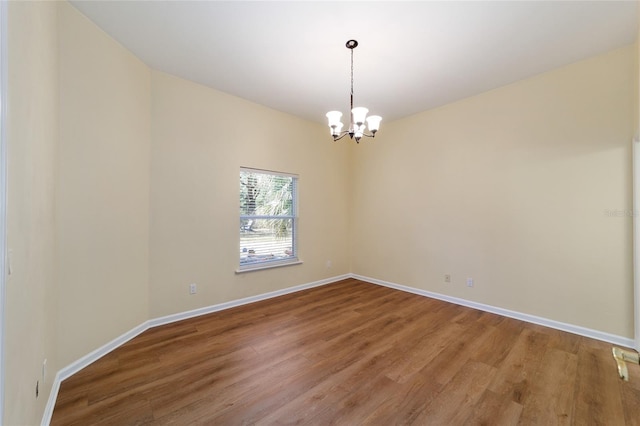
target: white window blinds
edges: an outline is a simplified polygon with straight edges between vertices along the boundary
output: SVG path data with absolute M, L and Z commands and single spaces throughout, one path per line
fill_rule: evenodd
M 298 176 L 289 174 L 253 169 L 241 168 L 239 190 L 240 198 L 240 241 L 239 270 L 254 269 L 298 262 L 296 242 L 297 232 L 297 186 Z

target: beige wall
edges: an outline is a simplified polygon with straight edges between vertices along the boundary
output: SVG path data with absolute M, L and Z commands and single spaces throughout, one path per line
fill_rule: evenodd
M 332 144 L 324 126 L 299 119 L 160 72 L 152 72 L 152 109 L 150 279 L 151 317 L 157 317 L 315 281 L 349 272 L 347 239 L 348 235 L 348 159 L 345 143 Z M 239 238 L 239 170 L 243 166 L 299 174 L 299 256 L 304 264 L 281 268 L 237 274 Z M 198 284 L 198 294 L 189 296 L 188 285 L 193 282 Z M 326 268 L 326 260 L 332 260 L 332 269 Z
M 7 133 L 8 167 L 7 247 L 11 252 L 11 275 L 7 277 L 4 320 L 5 343 L 5 392 L 3 425 L 28 425 L 39 424 L 59 364 L 56 360 L 56 335 L 55 324 L 57 291 L 55 281 L 54 230 L 56 151 L 58 129 L 57 112 L 57 34 L 56 7 L 54 3 L 8 2 L 8 92 Z M 45 384 L 42 379 L 42 364 L 45 357 L 49 368 Z M 40 397 L 35 399 L 36 381 L 39 381 Z
M 150 141 L 150 69 L 67 3 L 59 3 L 60 118 L 60 134 L 57 200 L 57 248 L 59 273 L 58 340 L 59 360 L 63 366 L 78 359 L 148 319 L 149 163 Z
M 634 130 L 634 48 L 628 47 L 386 125 L 375 143 L 357 147 L 353 160 L 354 174 L 352 211 L 352 272 L 358 274 L 632 338 L 633 332 L 631 216 L 631 174 L 630 143 Z M 473 289 L 465 285 L 467 276 L 476 280 Z M 452 274 L 452 283 L 444 284 L 444 274 Z

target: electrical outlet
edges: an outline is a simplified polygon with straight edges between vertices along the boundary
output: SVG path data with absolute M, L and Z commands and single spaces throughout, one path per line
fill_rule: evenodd
M 467 287 L 472 287 L 474 286 L 474 282 L 473 278 L 468 277 L 466 281 Z
M 191 283 L 189 287 L 189 293 L 192 294 L 192 295 L 197 293 L 197 284 L 195 283 Z
M 43 384 L 46 384 L 46 373 L 47 359 L 45 358 L 42 365 L 42 376 L 41 380 L 43 381 Z
M 451 281 L 451 275 L 447 274 L 445 276 L 444 274 L 444 279 L 445 283 L 450 283 Z
M 332 267 L 332 262 L 331 260 L 327 260 L 326 263 L 326 267 L 327 269 L 331 269 Z

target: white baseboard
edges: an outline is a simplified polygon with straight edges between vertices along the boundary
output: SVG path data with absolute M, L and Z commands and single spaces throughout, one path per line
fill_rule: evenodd
M 509 310 L 497 307 L 450 296 L 393 283 L 380 280 L 351 273 L 350 277 L 363 281 L 407 292 L 464 306 L 535 324 L 563 331 L 630 348 L 634 348 L 634 340 L 632 339 L 600 331 L 548 319 L 532 315 Z
M 52 386 L 48 400 L 42 417 L 41 426 L 49 426 L 52 416 L 60 386 L 62 380 L 60 378 L 60 372 L 58 372 L 55 377 Z
M 313 282 L 258 295 L 201 308 L 185 312 L 148 320 L 104 345 L 58 371 L 55 377 L 41 423 L 42 426 L 48 426 L 51 420 L 61 382 L 145 331 L 151 328 L 199 316 L 280 296 L 328 284 L 350 278 L 350 273 Z

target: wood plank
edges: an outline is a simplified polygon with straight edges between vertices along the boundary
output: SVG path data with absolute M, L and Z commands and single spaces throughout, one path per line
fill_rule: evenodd
M 617 375 L 612 375 L 611 370 L 616 368 L 614 358 L 607 359 L 611 354 L 611 346 L 604 344 L 591 344 L 584 342 L 578 350 L 578 363 L 577 367 L 581 374 L 577 378 L 576 383 L 575 408 L 574 417 L 577 422 L 595 424 L 624 424 L 625 422 L 622 398 L 619 387 L 621 382 Z M 592 386 L 595 382 L 598 386 Z
M 456 334 L 455 339 L 451 342 L 446 344 L 443 350 L 438 353 L 429 363 L 425 364 L 419 374 L 427 374 L 441 384 L 447 384 L 471 358 L 476 353 L 490 340 L 492 335 L 498 331 L 495 327 L 488 327 L 483 324 L 477 323 L 473 323 L 464 328 L 461 333 Z
M 520 424 L 561 425 L 572 423 L 574 397 L 577 372 L 577 355 L 556 349 L 550 349 L 545 352 L 540 365 L 530 384 L 530 391 L 523 403 L 523 410 L 520 419 Z
M 499 327 L 492 326 L 493 332 L 488 335 L 486 340 L 471 357 L 476 361 L 481 362 L 493 366 L 500 366 L 510 352 L 525 326 L 524 322 L 505 317 L 500 323 Z M 479 324 L 485 324 L 480 317 Z
M 365 419 L 363 423 L 367 424 L 382 425 L 387 425 L 396 424 L 400 425 L 417 424 L 416 420 L 426 406 L 432 402 L 440 393 L 444 386 L 426 375 L 415 375 L 411 381 L 389 387 L 385 393 L 387 399 L 381 402 L 378 407 L 371 412 Z
M 523 407 L 522 405 L 517 403 L 510 399 L 499 395 L 487 389 L 483 394 L 477 405 L 475 405 L 472 413 L 463 423 L 468 426 L 493 425 L 515 425 L 518 423 Z
M 500 365 L 489 387 L 494 392 L 500 395 L 506 395 L 515 402 L 522 404 L 528 397 L 531 391 L 531 384 L 542 362 L 542 357 L 546 351 L 547 345 L 549 340 L 549 336 L 537 331 L 527 328 L 525 328 L 514 343 L 508 355 Z
M 482 398 L 496 368 L 474 361 L 468 361 L 461 366 L 457 373 L 438 394 L 415 419 L 414 424 L 437 425 L 445 425 L 464 424 L 465 420 L 472 414 L 476 405 Z

